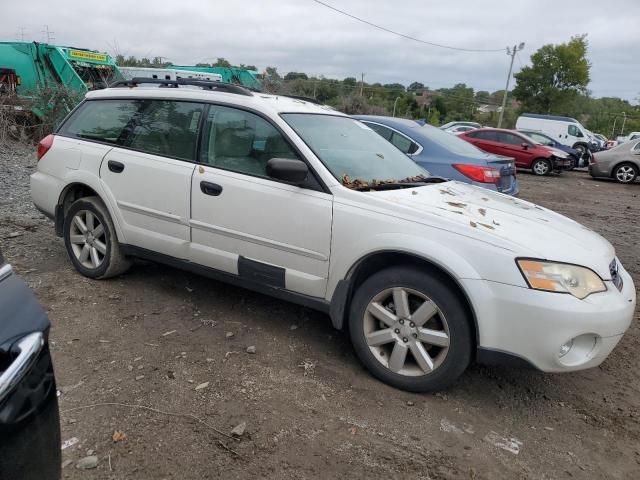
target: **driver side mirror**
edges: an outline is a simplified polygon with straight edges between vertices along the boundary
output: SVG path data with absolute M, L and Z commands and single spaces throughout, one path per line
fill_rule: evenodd
M 524 150 L 528 150 L 529 146 L 529 144 L 525 142 L 524 141 L 521 145 Z
M 297 159 L 273 158 L 267 162 L 266 168 L 266 172 L 269 177 L 295 185 L 302 183 L 307 179 L 308 173 L 308 167 L 305 162 Z

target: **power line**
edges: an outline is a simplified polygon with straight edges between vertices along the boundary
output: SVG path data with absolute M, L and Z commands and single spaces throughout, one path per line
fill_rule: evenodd
M 470 49 L 446 45 L 427 41 L 405 34 L 401 33 L 368 21 L 344 11 L 339 9 L 319 0 L 311 0 L 316 3 L 355 20 L 383 31 L 417 42 L 428 45 L 452 50 L 468 52 L 482 52 L 486 53 L 493 52 L 504 52 L 504 48 L 496 49 Z

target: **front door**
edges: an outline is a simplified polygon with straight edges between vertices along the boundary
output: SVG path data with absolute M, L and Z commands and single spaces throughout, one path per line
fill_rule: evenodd
M 269 285 L 316 297 L 324 297 L 329 263 L 332 217 L 332 197 L 311 180 L 306 186 L 291 185 L 269 178 L 266 172 L 266 162 L 272 158 L 300 158 L 299 154 L 270 122 L 252 112 L 221 106 L 210 106 L 202 136 L 200 166 L 196 167 L 192 181 L 192 206 L 190 223 L 192 230 L 191 261 Z

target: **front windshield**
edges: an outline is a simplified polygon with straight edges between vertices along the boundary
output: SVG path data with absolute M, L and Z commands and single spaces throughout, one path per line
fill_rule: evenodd
M 425 124 L 424 126 L 418 127 L 418 131 L 429 140 L 441 146 L 451 152 L 459 155 L 476 157 L 481 156 L 486 157 L 488 154 L 468 142 L 463 140 L 457 136 L 446 132 L 446 131 Z
M 282 118 L 289 124 L 336 178 L 349 187 L 378 182 L 415 182 L 430 175 L 394 146 L 363 123 L 348 117 L 319 114 L 282 113 Z

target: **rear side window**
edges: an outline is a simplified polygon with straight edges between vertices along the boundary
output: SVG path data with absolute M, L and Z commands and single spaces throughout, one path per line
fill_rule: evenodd
M 498 141 L 497 137 L 496 132 L 490 131 L 482 131 L 478 132 L 474 132 L 467 134 L 467 135 L 477 139 L 491 141 Z
M 98 100 L 84 102 L 66 123 L 60 128 L 60 134 L 115 144 L 121 144 L 125 135 L 126 128 L 131 122 L 138 109 L 138 102 L 131 100 Z
M 141 104 L 140 114 L 135 118 L 130 137 L 126 146 L 147 153 L 185 160 L 194 161 L 200 123 L 203 111 L 203 105 L 189 102 L 154 100 L 143 100 Z
M 393 134 L 392 130 L 387 128 L 380 125 L 367 122 L 363 122 L 369 127 L 388 141 L 391 141 L 391 138 Z

